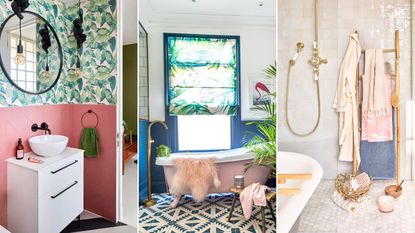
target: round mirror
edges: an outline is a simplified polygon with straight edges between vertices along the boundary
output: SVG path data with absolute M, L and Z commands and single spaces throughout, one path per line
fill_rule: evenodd
M 31 94 L 41 94 L 50 90 L 57 82 L 60 76 L 63 64 L 62 48 L 56 33 L 50 24 L 42 17 L 34 12 L 25 11 L 21 14 L 24 18 L 20 19 L 16 14 L 13 14 L 6 19 L 1 26 L 0 31 L 0 64 L 3 71 L 8 80 L 19 90 Z

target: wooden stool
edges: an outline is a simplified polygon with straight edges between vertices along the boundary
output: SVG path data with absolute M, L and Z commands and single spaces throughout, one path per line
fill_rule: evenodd
M 232 217 L 232 213 L 233 213 L 236 201 L 237 198 L 239 200 L 240 193 L 242 192 L 243 188 L 241 188 L 231 187 L 230 190 L 230 192 L 234 194 L 231 208 L 230 213 L 228 217 L 228 222 L 230 222 Z M 276 192 L 267 192 L 266 195 L 267 205 L 271 213 L 272 218 L 275 223 L 276 223 L 276 219 L 272 206 L 271 201 L 276 199 Z M 264 206 L 261 206 L 262 226 L 262 232 L 265 232 L 266 230 L 265 211 L 265 210 Z

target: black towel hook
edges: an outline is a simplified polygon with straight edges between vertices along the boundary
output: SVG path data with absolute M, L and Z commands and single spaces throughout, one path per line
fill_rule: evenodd
M 96 128 L 98 126 L 99 122 L 99 118 L 97 114 L 93 111 L 91 110 L 89 110 L 83 114 L 81 118 L 81 124 L 84 129 L 85 127 L 85 126 L 83 122 L 84 118 L 86 114 L 90 114 L 91 113 L 95 115 L 96 119 L 96 124 L 94 128 Z

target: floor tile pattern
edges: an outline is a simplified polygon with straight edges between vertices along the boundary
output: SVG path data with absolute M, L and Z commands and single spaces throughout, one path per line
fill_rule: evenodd
M 336 206 L 330 197 L 335 188 L 334 185 L 334 180 L 323 180 L 318 187 L 303 211 L 300 217 L 299 233 L 415 233 L 415 182 L 411 181 L 406 181 L 403 185 L 403 194 L 399 198 L 395 200 L 395 211 L 391 213 L 382 213 L 377 209 L 376 201 L 379 196 L 384 194 L 384 187 L 394 182 L 390 180 L 386 181 L 374 181 L 373 185 L 369 193 L 373 199 L 372 204 L 367 208 L 358 210 L 353 213 L 348 213 Z
M 261 216 L 259 207 L 253 208 L 252 216 L 249 220 L 245 220 L 239 202 L 237 202 L 231 222 L 226 221 L 228 216 L 232 202 L 232 194 L 213 194 L 208 196 L 205 201 L 201 203 L 197 203 L 192 200 L 190 196 L 185 196 L 180 202 L 178 207 L 172 209 L 169 205 L 173 198 L 167 194 L 159 194 L 154 196 L 158 204 L 150 208 L 140 207 L 139 214 L 139 232 L 158 233 L 183 233 L 181 232 L 194 233 L 200 232 L 207 233 L 238 233 L 261 232 Z M 266 221 L 267 233 L 271 233 L 275 232 L 275 225 L 268 210 L 266 210 Z

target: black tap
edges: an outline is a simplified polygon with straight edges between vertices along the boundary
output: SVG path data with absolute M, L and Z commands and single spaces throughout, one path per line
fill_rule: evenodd
M 31 129 L 34 133 L 35 132 L 38 130 L 44 130 L 46 135 L 46 133 L 50 133 L 48 134 L 51 135 L 51 129 L 50 131 L 48 124 L 46 122 L 42 122 L 44 123 L 41 123 L 40 128 L 35 122 L 32 126 Z

